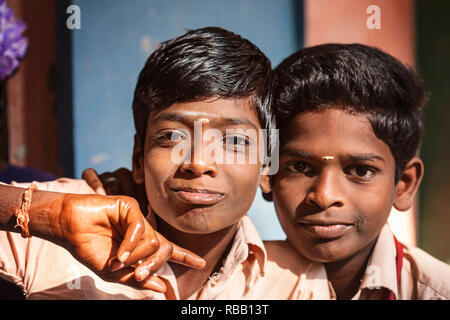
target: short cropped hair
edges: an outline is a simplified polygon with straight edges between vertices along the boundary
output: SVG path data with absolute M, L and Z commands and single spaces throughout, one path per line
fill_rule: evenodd
M 422 80 L 413 69 L 404 65 L 394 57 L 376 48 L 359 44 L 326 44 L 302 49 L 285 59 L 275 70 L 278 80 L 277 91 L 275 99 L 275 112 L 278 126 L 283 127 L 298 114 L 310 111 L 318 111 L 328 108 L 337 108 L 366 115 L 376 136 L 388 145 L 396 163 L 395 178 L 396 184 L 403 173 L 407 162 L 415 156 L 419 147 L 424 128 L 423 109 L 427 99 Z
M 134 121 L 138 137 L 144 144 L 148 119 L 151 111 L 164 109 L 175 103 L 198 101 L 204 100 L 215 96 L 227 99 L 250 98 L 258 116 L 262 128 L 271 130 L 276 124 L 271 109 L 271 102 L 274 76 L 270 61 L 254 44 L 238 35 L 217 27 L 208 27 L 203 29 L 192 30 L 181 36 L 162 43 L 160 47 L 149 57 L 139 76 L 134 95 L 133 106 Z

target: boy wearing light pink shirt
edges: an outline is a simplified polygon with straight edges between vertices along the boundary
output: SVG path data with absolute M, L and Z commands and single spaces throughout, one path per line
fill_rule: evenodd
M 317 288 L 326 299 L 450 299 L 450 266 L 434 258 L 418 248 L 400 243 L 390 229 L 387 220 L 393 206 L 400 211 L 408 210 L 412 205 L 424 171 L 423 162 L 416 156 L 423 129 L 423 108 L 426 98 L 421 80 L 416 73 L 391 56 L 375 48 L 356 44 L 328 44 L 303 49 L 285 59 L 275 70 L 279 80 L 275 100 L 275 111 L 280 132 L 280 170 L 274 177 L 263 177 L 261 184 L 266 198 L 273 200 L 280 221 L 288 240 L 301 256 L 318 263 L 313 268 L 325 287 Z

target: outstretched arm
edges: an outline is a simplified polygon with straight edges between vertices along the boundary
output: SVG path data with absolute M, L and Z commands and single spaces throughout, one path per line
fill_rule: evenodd
M 160 256 L 169 255 L 178 262 L 196 268 L 201 268 L 205 265 L 203 260 L 191 252 L 177 247 L 181 254 L 173 254 L 173 249 L 165 238 L 155 232 L 141 213 L 137 201 L 132 198 L 124 196 L 112 196 L 67 194 L 43 191 L 33 191 L 28 224 L 30 235 L 42 238 L 64 247 L 76 258 L 105 280 L 117 282 L 140 288 L 150 289 L 161 292 L 165 292 L 165 286 L 163 281 L 155 276 L 149 276 L 143 277 L 135 276 L 135 272 L 153 268 L 159 262 Z M 16 228 L 17 219 L 14 212 L 22 206 L 22 199 L 25 189 L 0 184 L 0 230 L 20 232 L 20 228 Z M 136 270 L 130 266 L 141 260 L 145 260 Z

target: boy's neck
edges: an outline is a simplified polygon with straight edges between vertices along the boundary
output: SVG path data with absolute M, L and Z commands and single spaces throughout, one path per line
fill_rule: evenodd
M 158 219 L 158 231 L 162 234 L 170 241 L 186 249 L 190 250 L 203 258 L 206 262 L 206 266 L 200 270 L 190 268 L 174 263 L 169 263 L 176 276 L 179 291 L 180 299 L 184 300 L 188 298 L 202 287 L 212 273 L 219 271 L 223 261 L 226 257 L 228 253 L 237 230 L 238 222 L 226 228 L 210 234 L 193 234 L 185 233 L 175 229 L 166 223 L 162 219 Z
M 332 285 L 338 300 L 347 300 L 352 299 L 357 292 L 360 286 L 370 257 L 377 240 L 376 237 L 372 242 L 362 249 L 355 255 L 344 260 L 324 264 L 327 272 L 327 276 Z

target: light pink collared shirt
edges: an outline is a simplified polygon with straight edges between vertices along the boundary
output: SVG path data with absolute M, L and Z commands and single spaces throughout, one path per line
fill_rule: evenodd
M 395 247 L 394 236 L 388 224 L 386 224 L 383 228 L 379 235 L 371 256 L 370 257 L 360 287 L 352 299 L 371 300 L 385 299 L 387 292 L 393 292 L 396 300 L 430 300 L 439 299 L 446 300 L 450 299 L 450 266 L 438 260 L 417 247 L 403 244 L 404 250 L 400 280 L 400 283 L 397 282 L 396 259 L 397 252 Z M 321 299 L 336 299 L 336 295 L 332 285 L 327 278 L 325 267 L 317 263 L 310 272 L 315 272 L 317 280 L 316 283 L 320 283 L 321 288 L 308 287 L 309 289 L 319 293 L 320 290 Z M 326 286 L 327 290 L 322 289 Z

